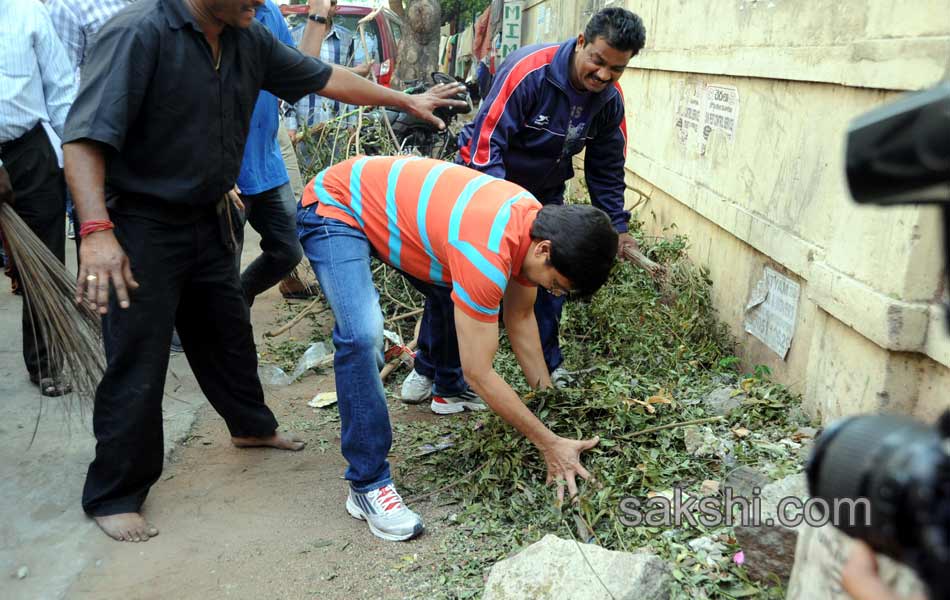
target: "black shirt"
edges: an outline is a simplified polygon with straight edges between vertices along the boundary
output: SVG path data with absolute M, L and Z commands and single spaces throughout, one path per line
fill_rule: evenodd
M 256 18 L 249 29 L 225 28 L 220 37 L 220 69 L 216 71 L 210 46 L 183 0 L 139 0 L 115 16 L 100 32 L 98 40 L 82 71 L 80 90 L 65 123 L 64 143 L 85 139 L 101 142 L 115 151 L 107 152 L 106 185 L 110 209 L 171 222 L 187 222 L 205 213 L 236 183 L 251 118 L 259 90 L 264 89 L 291 103 L 312 92 L 323 89 L 333 68 L 278 41 Z

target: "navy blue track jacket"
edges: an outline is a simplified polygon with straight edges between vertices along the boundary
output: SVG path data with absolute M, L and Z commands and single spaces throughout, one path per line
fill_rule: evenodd
M 522 185 L 543 203 L 562 203 L 565 183 L 574 176 L 572 157 L 586 147 L 584 170 L 592 204 L 607 213 L 618 232 L 627 232 L 630 213 L 624 210 L 624 168 L 627 140 L 623 97 L 618 83 L 591 96 L 587 118 L 582 131 L 571 131 L 571 108 L 569 71 L 576 40 L 572 39 L 562 43 L 526 46 L 508 56 L 499 72 L 474 121 L 464 127 L 459 136 L 459 161 L 479 171 Z

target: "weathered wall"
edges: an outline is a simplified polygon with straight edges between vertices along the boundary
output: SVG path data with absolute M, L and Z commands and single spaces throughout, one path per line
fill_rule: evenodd
M 608 1 L 526 0 L 523 43 L 563 40 L 579 32 L 591 13 L 605 5 L 623 5 L 641 15 L 648 29 L 648 45 L 623 77 L 629 127 L 628 184 L 630 201 L 649 196 L 638 212 L 651 234 L 673 225 L 691 238 L 691 256 L 711 270 L 716 306 L 738 338 L 745 363 L 769 365 L 777 377 L 803 392 L 807 408 L 825 420 L 860 411 L 896 411 L 932 418 L 950 406 L 946 383 L 950 383 L 950 341 L 938 302 L 946 293 L 937 214 L 933 208 L 881 208 L 858 206 L 849 198 L 843 173 L 844 136 L 850 119 L 909 90 L 923 89 L 939 80 L 950 64 L 950 1 L 946 0 L 678 0 Z M 789 354 L 782 358 L 744 330 L 745 306 L 766 265 L 802 285 Z M 732 124 L 713 128 L 704 137 L 702 117 L 691 129 L 689 108 L 703 107 L 717 88 L 731 94 Z

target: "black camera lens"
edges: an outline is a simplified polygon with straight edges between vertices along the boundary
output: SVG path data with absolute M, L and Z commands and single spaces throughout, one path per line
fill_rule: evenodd
M 950 461 L 947 441 L 938 429 L 905 417 L 877 415 L 847 418 L 834 424 L 819 436 L 806 468 L 811 496 L 826 501 L 834 525 L 847 534 L 866 542 L 876 551 L 906 563 L 920 565 L 926 556 L 928 561 L 937 558 L 942 564 L 950 549 L 950 513 Z

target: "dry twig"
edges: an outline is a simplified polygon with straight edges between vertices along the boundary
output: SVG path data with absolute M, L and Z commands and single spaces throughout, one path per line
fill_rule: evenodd
M 626 247 L 624 250 L 624 254 L 626 258 L 649 272 L 652 276 L 657 277 L 663 275 L 665 272 L 665 268 L 661 265 L 653 261 L 637 250 Z
M 309 314 L 319 314 L 326 311 L 326 307 L 319 310 L 313 310 L 319 302 L 319 299 L 315 299 L 301 311 L 289 322 L 271 331 L 265 332 L 263 335 L 268 338 L 275 337 L 285 333 L 301 321 Z
M 620 435 L 615 437 L 622 439 L 627 439 L 663 430 L 693 425 L 697 425 L 711 423 L 723 420 L 726 417 L 720 416 L 693 420 L 662 425 Z

